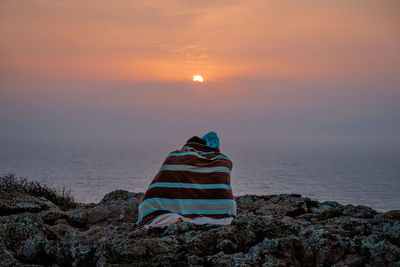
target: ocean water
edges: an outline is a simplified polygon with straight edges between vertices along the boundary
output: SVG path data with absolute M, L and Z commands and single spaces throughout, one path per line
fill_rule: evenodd
M 255 194 L 298 193 L 320 201 L 331 200 L 344 204 L 366 205 L 381 211 L 400 209 L 400 147 L 341 147 L 285 148 L 253 148 L 226 146 L 221 150 L 232 159 L 234 165 L 231 178 L 234 195 Z M 12 173 L 41 181 L 56 187 L 64 187 L 71 190 L 76 200 L 87 203 L 100 201 L 105 194 L 117 188 L 135 192 L 145 191 L 167 154 L 180 147 L 157 146 L 149 147 L 128 145 L 88 146 L 44 145 L 40 146 L 24 145 L 3 145 L 0 150 L 0 174 Z

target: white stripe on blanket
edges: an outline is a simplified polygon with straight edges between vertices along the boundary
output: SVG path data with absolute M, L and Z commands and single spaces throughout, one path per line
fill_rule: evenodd
M 175 213 L 165 213 L 167 214 L 162 214 L 153 219 L 151 223 L 148 224 L 143 226 L 144 229 L 147 229 L 157 227 L 165 227 L 174 223 L 178 222 L 183 221 L 196 224 L 199 225 L 209 224 L 222 225 L 230 225 L 233 219 L 232 217 L 226 218 L 217 219 L 208 217 L 204 217 L 188 218 Z

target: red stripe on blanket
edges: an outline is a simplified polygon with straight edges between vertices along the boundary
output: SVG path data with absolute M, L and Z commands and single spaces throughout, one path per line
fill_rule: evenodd
M 187 171 L 160 171 L 155 177 L 151 183 L 152 184 L 156 182 L 175 182 L 186 183 L 207 184 L 230 184 L 230 174 L 221 172 L 207 173 L 195 173 Z
M 221 166 L 222 167 L 226 167 L 230 169 L 232 168 L 232 164 L 230 160 L 224 159 L 216 159 L 211 162 L 207 159 L 203 159 L 198 157 L 194 155 L 186 155 L 184 156 L 170 156 L 165 160 L 163 164 L 193 165 L 200 167 L 209 167 L 210 165 L 213 167 Z
M 141 202 L 147 199 L 152 198 L 158 198 L 179 199 L 234 199 L 231 191 L 226 189 L 205 189 L 183 188 L 164 188 L 157 187 L 148 189 Z

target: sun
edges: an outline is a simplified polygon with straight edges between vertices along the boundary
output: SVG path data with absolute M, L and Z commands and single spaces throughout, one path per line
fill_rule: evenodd
M 194 75 L 193 77 L 193 81 L 196 82 L 203 83 L 204 81 L 203 77 L 200 75 Z

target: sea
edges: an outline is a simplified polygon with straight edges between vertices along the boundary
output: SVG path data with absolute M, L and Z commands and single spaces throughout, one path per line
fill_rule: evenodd
M 400 209 L 400 147 L 380 146 L 319 146 L 297 148 L 260 146 L 254 147 L 227 145 L 220 150 L 232 159 L 233 165 L 231 180 L 234 195 L 255 194 L 263 195 L 276 194 L 298 194 L 320 201 L 336 201 L 342 204 L 365 205 L 380 211 Z M 76 201 L 85 203 L 98 202 L 108 193 L 117 189 L 127 190 L 133 192 L 144 192 L 157 172 L 168 153 L 181 147 L 140 145 L 39 145 L 16 145 L 2 144 L 0 150 L 0 175 L 11 173 L 36 180 L 54 187 L 64 188 L 70 190 Z

